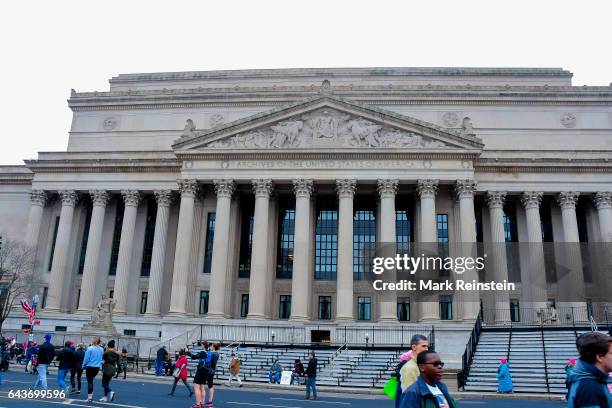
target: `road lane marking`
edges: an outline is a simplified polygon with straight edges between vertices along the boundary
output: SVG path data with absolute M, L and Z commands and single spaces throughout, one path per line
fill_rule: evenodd
M 10 398 L 7 396 L 0 395 L 0 398 L 4 398 L 13 401 L 30 401 L 34 402 L 55 404 L 75 406 L 86 407 L 90 408 L 95 405 L 90 404 L 86 405 L 86 400 L 82 400 L 68 399 L 60 401 L 53 401 L 53 400 L 38 398 L 40 399 L 28 398 Z M 113 406 L 127 408 L 148 408 L 143 406 L 131 405 L 108 402 L 93 401 L 94 404 L 109 406 Z
M 351 403 L 350 402 L 346 402 L 326 401 L 322 401 L 317 399 L 316 401 L 320 403 L 334 404 L 347 405 L 351 405 Z M 297 401 L 309 401 L 304 399 L 288 398 L 272 397 L 270 399 L 274 400 L 278 400 Z
M 279 405 L 263 404 L 247 402 L 240 402 L 230 401 L 226 403 L 229 404 L 241 405 L 256 406 L 264 407 L 277 408 L 302 408 L 304 407 L 293 406 Z

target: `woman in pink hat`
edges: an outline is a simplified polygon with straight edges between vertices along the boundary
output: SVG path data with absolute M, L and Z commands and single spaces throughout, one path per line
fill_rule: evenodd
M 508 361 L 506 358 L 501 359 L 497 374 L 498 384 L 498 393 L 513 393 L 513 384 L 512 380 L 509 366 Z

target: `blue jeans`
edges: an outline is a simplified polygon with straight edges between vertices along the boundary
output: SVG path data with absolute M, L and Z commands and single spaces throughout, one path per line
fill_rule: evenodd
M 46 364 L 39 364 L 37 367 L 38 377 L 34 385 L 34 388 L 36 388 L 40 385 L 43 389 L 47 390 L 47 371 L 48 365 Z
M 316 377 L 307 377 L 306 382 L 306 399 L 310 399 L 310 389 L 312 388 L 313 395 L 315 399 L 317 398 L 316 379 Z
M 67 386 L 65 380 L 66 376 L 69 371 L 69 369 L 58 369 L 57 376 L 57 383 L 60 390 L 65 390 Z
M 272 383 L 279 383 L 280 385 L 281 373 L 282 372 L 279 372 L 273 373 L 271 370 L 269 373 L 269 382 Z
M 163 362 L 162 360 L 158 359 L 157 358 L 155 364 L 156 362 L 155 372 L 156 376 L 162 376 L 164 363 Z

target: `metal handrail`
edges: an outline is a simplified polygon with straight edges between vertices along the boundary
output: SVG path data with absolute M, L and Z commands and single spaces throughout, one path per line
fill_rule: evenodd
M 544 336 L 544 330 L 543 326 L 540 326 L 541 330 L 541 338 L 543 350 L 544 367 L 545 373 L 545 378 L 547 390 L 548 393 L 550 393 L 550 384 L 549 377 L 547 360 L 546 353 L 546 342 Z
M 482 328 L 481 313 L 480 311 L 477 317 L 473 328 L 467 343 L 466 348 L 462 356 L 462 368 L 457 374 L 458 388 L 462 388 L 466 384 L 476 347 L 478 343 Z

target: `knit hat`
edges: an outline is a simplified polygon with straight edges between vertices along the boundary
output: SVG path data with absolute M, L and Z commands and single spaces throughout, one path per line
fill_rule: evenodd
M 576 364 L 576 360 L 574 358 L 570 358 L 569 360 L 569 364 L 571 365 L 575 365 Z
M 48 333 L 47 332 L 44 336 L 44 340 L 47 342 L 50 342 L 52 337 L 52 334 Z
M 409 352 L 403 353 L 400 357 L 400 361 L 405 362 L 409 361 L 412 357 L 412 351 L 407 351 Z
M 506 360 L 508 359 L 504 358 L 500 360 L 501 364 L 504 364 L 508 361 Z

